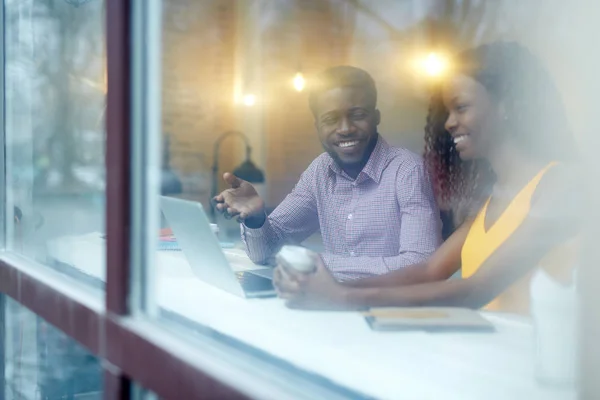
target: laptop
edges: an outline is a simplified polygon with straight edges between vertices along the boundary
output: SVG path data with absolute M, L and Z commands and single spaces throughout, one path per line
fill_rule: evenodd
M 212 231 L 208 217 L 200 203 L 165 196 L 161 196 L 161 209 L 184 255 L 196 276 L 203 281 L 237 296 L 248 298 L 271 297 L 276 295 L 272 280 L 273 268 L 265 268 L 249 271 L 237 272 L 233 269 L 222 250 L 219 240 Z

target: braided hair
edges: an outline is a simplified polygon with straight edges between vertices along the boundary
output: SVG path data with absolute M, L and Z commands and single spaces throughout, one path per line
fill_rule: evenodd
M 484 86 L 491 99 L 504 107 L 506 118 L 506 132 L 525 155 L 543 162 L 573 160 L 576 155 L 575 144 L 570 134 L 565 111 L 558 92 L 549 75 L 538 60 L 525 47 L 513 42 L 495 42 L 464 51 L 453 61 L 455 73 L 470 76 Z M 431 99 L 425 129 L 425 142 L 424 159 L 432 180 L 436 197 L 442 209 L 451 210 L 455 217 L 455 223 L 459 224 L 478 210 L 489 195 L 495 180 L 495 176 L 488 162 L 483 159 L 463 161 L 459 156 L 452 138 L 444 126 L 449 114 L 443 103 L 441 87 L 437 87 Z

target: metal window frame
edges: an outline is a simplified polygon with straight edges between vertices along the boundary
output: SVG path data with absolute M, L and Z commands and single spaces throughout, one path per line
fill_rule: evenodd
M 162 0 L 132 0 L 132 19 L 131 42 L 135 44 L 132 48 L 131 73 L 132 89 L 131 162 L 131 207 L 132 211 L 131 244 L 131 294 L 129 300 L 130 309 L 133 314 L 144 313 L 156 316 L 157 311 L 151 294 L 155 293 L 154 273 L 155 269 L 154 251 L 148 247 L 154 245 L 159 225 L 159 206 L 161 162 L 161 129 L 162 125 L 161 108 L 161 52 Z
M 0 41 L 1 45 L 0 56 L 0 137 L 0 144 L 2 148 L 0 152 L 0 215 L 2 218 L 6 218 L 6 198 L 5 155 L 6 148 L 5 143 L 5 95 L 6 91 L 5 82 L 5 29 L 4 0 L 0 5 Z M 6 224 L 3 222 L 0 232 L 0 244 L 1 248 L 5 248 L 6 242 Z
M 266 362 L 258 361 L 247 354 L 208 341 L 199 346 L 193 346 L 164 327 L 135 314 L 136 310 L 146 307 L 142 288 L 130 285 L 142 279 L 141 267 L 146 261 L 137 234 L 144 226 L 139 221 L 140 216 L 134 208 L 145 188 L 138 184 L 153 178 L 137 174 L 132 165 L 140 165 L 143 154 L 133 153 L 133 164 L 129 159 L 145 126 L 139 124 L 144 118 L 144 111 L 133 109 L 133 104 L 143 93 L 132 93 L 132 79 L 137 79 L 140 66 L 132 58 L 156 57 L 156 54 L 140 53 L 136 46 L 133 21 L 144 22 L 131 11 L 138 0 L 106 0 L 106 22 L 108 85 L 106 123 L 107 134 L 106 157 L 107 187 L 106 191 L 107 271 L 105 306 L 85 288 L 55 272 L 9 253 L 0 253 L 0 292 L 9 296 L 76 340 L 104 362 L 104 399 L 130 399 L 134 381 L 164 398 L 193 399 L 223 398 L 236 399 L 264 397 L 277 398 L 302 397 L 315 398 L 325 394 L 306 382 L 292 383 L 293 372 L 285 375 Z M 600 364 L 594 333 L 600 331 L 600 318 L 588 319 L 584 327 L 585 362 L 587 366 Z M 587 396 L 600 393 L 593 369 L 585 369 L 582 378 L 582 392 Z M 587 284 L 583 286 L 585 296 L 592 298 L 600 285 L 599 272 L 590 263 Z M 0 87 L 2 91 L 0 102 L 1 141 L 4 145 L 4 45 L 0 54 Z M 6 217 L 4 153 L 2 150 L 0 166 L 0 212 Z M 0 347 L 4 344 L 3 296 L 0 297 Z M 4 43 L 3 1 L 0 8 L 0 41 Z M 0 385 L 4 384 L 3 362 L 0 362 Z M 0 239 L 4 242 L 6 224 L 3 224 Z M 148 79 L 157 74 L 155 70 L 141 79 Z M 246 367 L 249 362 L 256 366 L 254 370 Z

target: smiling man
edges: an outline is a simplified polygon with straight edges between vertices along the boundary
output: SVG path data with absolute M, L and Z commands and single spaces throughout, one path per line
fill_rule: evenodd
M 321 230 L 325 252 L 321 255 L 326 265 L 338 280 L 352 280 L 385 273 L 423 261 L 436 249 L 440 242 L 440 220 L 429 180 L 420 157 L 404 149 L 391 147 L 377 132 L 380 121 L 375 83 L 368 73 L 355 67 L 339 66 L 321 72 L 311 87 L 309 104 L 315 119 L 315 126 L 325 152 L 314 160 L 301 177 L 295 188 L 268 217 L 265 212 L 264 203 L 252 185 L 228 173 L 223 177 L 231 187 L 215 198 L 217 210 L 229 217 L 237 217 L 242 224 L 242 235 L 249 256 L 255 263 L 266 263 L 283 244 L 299 244 L 316 231 Z

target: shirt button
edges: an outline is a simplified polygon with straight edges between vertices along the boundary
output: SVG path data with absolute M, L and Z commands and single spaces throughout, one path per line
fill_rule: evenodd
M 354 257 L 356 255 L 354 251 L 351 251 L 350 254 L 350 256 Z
M 349 214 L 347 218 L 350 220 L 353 219 L 353 215 L 351 214 Z

